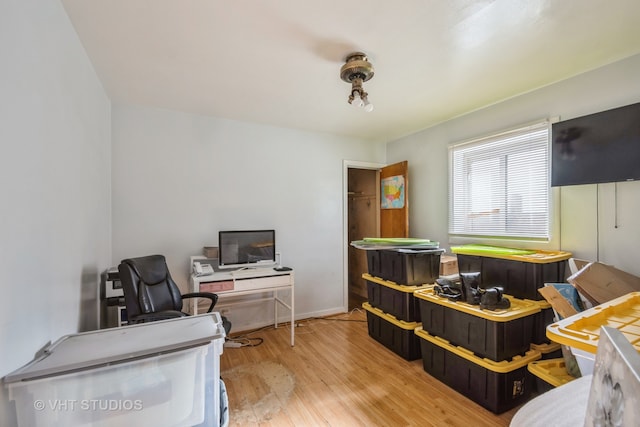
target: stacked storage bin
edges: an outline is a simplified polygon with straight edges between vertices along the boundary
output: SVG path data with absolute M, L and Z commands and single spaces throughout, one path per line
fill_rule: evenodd
M 414 294 L 419 301 L 423 327 L 416 329 L 416 334 L 420 339 L 423 367 L 426 372 L 493 412 L 502 413 L 529 399 L 532 380 L 527 370 L 527 364 L 541 358 L 541 352 L 532 349 L 530 340 L 535 317 L 541 310 L 535 302 L 508 297 L 512 305 L 507 309 L 489 311 L 464 302 L 454 302 L 437 295 L 433 289 L 418 291 Z
M 414 333 L 415 329 L 421 325 L 419 305 L 414 296 L 416 290 L 430 287 L 439 276 L 441 249 L 415 250 L 401 249 L 397 250 L 367 250 L 368 272 L 362 276 L 367 282 L 368 301 L 362 305 L 367 312 L 368 333 L 371 337 L 407 360 L 415 360 L 421 357 L 419 341 Z
M 481 272 L 481 282 L 487 286 L 500 286 L 504 287 L 504 293 L 517 298 L 531 300 L 538 304 L 540 309 L 539 313 L 535 315 L 531 341 L 533 349 L 540 351 L 543 359 L 557 358 L 561 357 L 561 350 L 559 344 L 550 341 L 546 335 L 546 327 L 554 322 L 554 313 L 551 306 L 537 290 L 547 283 L 553 283 L 564 282 L 569 273 L 568 266 L 568 259 L 572 256 L 570 252 L 560 251 L 525 250 L 502 248 L 480 245 L 467 245 L 452 248 L 453 252 L 457 254 L 460 273 L 477 271 Z
M 487 247 L 474 246 L 451 248 L 458 258 L 459 272 L 480 272 L 482 287 L 501 286 L 510 302 L 510 308 L 492 311 L 464 302 L 455 302 L 437 295 L 433 289 L 417 290 L 414 295 L 419 301 L 422 325 L 415 331 L 420 340 L 424 370 L 441 381 L 495 413 L 504 412 L 528 400 L 535 383 L 528 369 L 529 364 L 543 357 L 551 357 L 560 347 L 548 341 L 545 334 L 546 325 L 553 321 L 553 310 L 537 291 L 546 281 L 564 281 L 566 259 L 572 255 L 565 252 L 513 251 L 486 251 Z
M 564 359 L 560 358 L 554 358 L 535 361 L 528 364 L 528 370 L 534 375 L 535 379 L 536 389 L 538 393 L 542 393 L 565 384 L 571 381 L 575 378 L 567 373 Z
M 591 374 L 593 371 L 601 327 L 606 326 L 617 329 L 622 333 L 638 352 L 640 352 L 640 292 L 632 292 L 625 295 L 586 310 L 551 325 L 547 328 L 547 334 L 553 341 L 569 346 L 578 363 L 582 376 Z

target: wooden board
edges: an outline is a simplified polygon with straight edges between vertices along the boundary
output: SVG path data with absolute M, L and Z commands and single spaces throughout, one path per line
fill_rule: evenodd
M 539 288 L 538 291 L 559 315 L 566 318 L 578 313 L 572 305 L 562 296 L 558 290 L 551 286 L 544 286 L 546 287 Z

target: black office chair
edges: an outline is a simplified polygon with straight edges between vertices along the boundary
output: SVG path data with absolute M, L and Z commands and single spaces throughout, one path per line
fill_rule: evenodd
M 189 316 L 182 309 L 184 299 L 195 298 L 206 298 L 212 301 L 206 313 L 211 313 L 219 297 L 215 294 L 206 292 L 181 294 L 177 285 L 172 278 L 163 255 L 152 255 L 141 257 L 122 260 L 118 267 L 121 282 L 123 289 L 128 322 L 133 324 Z M 228 336 L 232 324 L 222 315 L 223 326 Z

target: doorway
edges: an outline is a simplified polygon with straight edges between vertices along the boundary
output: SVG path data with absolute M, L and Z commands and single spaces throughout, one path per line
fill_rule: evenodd
M 380 204 L 379 175 L 379 169 L 370 169 L 348 168 L 347 202 L 348 208 L 347 222 L 348 232 L 348 243 L 366 237 L 379 237 L 380 222 L 379 209 Z M 348 245 L 348 311 L 361 306 L 363 302 L 367 301 L 367 290 L 366 281 L 362 278 L 362 274 L 368 271 L 366 252 Z
M 361 306 L 367 298 L 366 280 L 362 279 L 362 274 L 368 271 L 366 251 L 351 247 L 350 242 L 367 237 L 408 237 L 408 162 L 404 161 L 389 165 L 351 161 L 345 160 L 343 166 L 343 236 L 345 249 L 343 253 L 343 308 L 345 312 Z M 393 200 L 400 200 L 400 206 L 381 206 L 381 200 L 383 196 Z M 381 194 L 384 186 L 385 194 Z

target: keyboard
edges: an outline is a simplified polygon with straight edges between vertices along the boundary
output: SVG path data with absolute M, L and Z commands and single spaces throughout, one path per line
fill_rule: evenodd
M 278 273 L 271 268 L 252 268 L 248 269 L 230 271 L 230 275 L 235 278 L 248 277 L 252 277 L 256 276 L 257 277 L 265 275 L 273 274 Z

